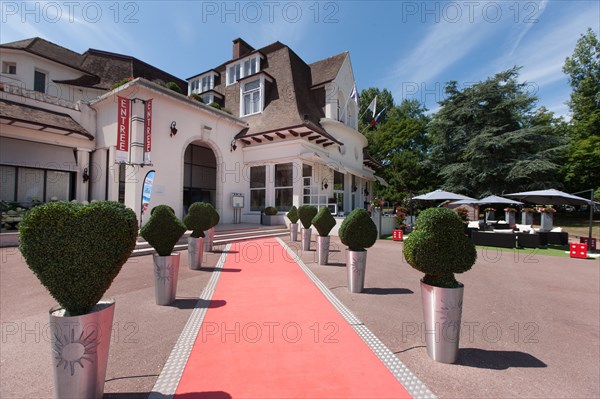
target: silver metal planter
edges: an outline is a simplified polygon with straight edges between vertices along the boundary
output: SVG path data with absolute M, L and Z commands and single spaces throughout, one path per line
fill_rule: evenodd
M 522 219 L 521 224 L 528 225 L 532 225 L 533 223 L 533 213 L 529 212 L 522 212 Z
M 367 251 L 356 251 L 346 250 L 346 267 L 348 279 L 348 290 L 352 293 L 358 293 L 363 292 L 366 268 Z
M 215 231 L 214 227 L 213 227 L 203 233 L 205 234 L 204 247 L 205 251 L 211 252 L 213 251 L 213 247 Z
M 55 398 L 102 398 L 103 396 L 115 303 L 114 299 L 107 299 L 99 302 L 91 313 L 78 316 L 64 316 L 64 309 L 59 306 L 51 308 L 49 317 L 52 334 L 51 342 L 54 370 Z
M 429 285 L 421 281 L 421 291 L 427 349 L 428 355 L 434 360 L 443 363 L 455 363 L 458 355 L 463 297 L 464 287 L 454 288 L 442 288 Z
M 199 270 L 202 266 L 202 262 L 204 254 L 205 247 L 205 243 L 208 239 L 204 237 L 196 238 L 192 237 L 188 237 L 188 244 L 189 266 L 190 270 Z
M 302 250 L 305 251 L 309 251 L 310 249 L 311 236 L 312 232 L 312 228 L 303 228 L 302 231 Z
M 154 262 L 155 290 L 156 305 L 169 305 L 175 300 L 177 285 L 180 257 L 180 253 L 173 253 L 169 256 L 165 256 L 153 255 Z
M 551 213 L 541 213 L 541 220 L 540 231 L 544 232 L 548 232 L 552 230 L 553 226 L 553 214 Z
M 327 265 L 328 261 L 329 250 L 330 242 L 330 236 L 322 236 L 318 235 L 317 238 L 317 249 L 318 265 Z
M 298 223 L 291 223 L 290 226 L 290 240 L 293 242 L 297 241 L 298 229 Z

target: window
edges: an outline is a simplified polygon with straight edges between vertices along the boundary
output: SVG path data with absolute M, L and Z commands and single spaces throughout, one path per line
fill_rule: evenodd
M 280 211 L 287 211 L 292 208 L 293 198 L 293 163 L 286 163 L 284 164 L 279 164 L 275 165 L 275 207 Z
M 308 204 L 312 203 L 311 197 L 312 191 L 312 165 L 303 164 L 303 204 Z
M 250 168 L 250 204 L 251 211 L 261 211 L 265 208 L 266 180 L 266 166 L 255 166 Z
M 227 85 L 231 85 L 235 83 L 242 78 L 252 75 L 260 71 L 260 55 L 255 55 L 250 58 L 243 60 L 231 65 L 227 69 Z
M 262 80 L 259 79 L 243 84 L 242 100 L 241 105 L 242 109 L 241 112 L 241 116 L 245 116 L 254 114 L 262 112 L 261 89 L 261 81 Z
M 10 62 L 3 62 L 2 68 L 2 72 L 6 74 L 16 74 L 16 63 Z
M 334 197 L 338 206 L 338 211 L 344 211 L 344 179 L 345 175 L 339 172 L 334 171 Z
M 35 69 L 34 76 L 34 91 L 36 91 L 41 93 L 45 93 L 46 91 L 46 73 L 36 70 Z
M 204 76 L 201 81 L 201 85 L 200 92 L 203 92 L 214 89 L 214 76 L 215 75 L 211 74 L 210 75 Z
M 207 94 L 201 95 L 202 100 L 204 104 L 209 104 L 215 101 L 214 98 L 214 94 L 210 93 L 211 94 Z
M 65 201 L 73 199 L 71 187 L 73 186 L 73 173 L 53 170 L 8 166 L 0 166 L 0 200 L 9 202 L 16 201 L 26 204 L 35 201 L 47 202 L 53 199 Z

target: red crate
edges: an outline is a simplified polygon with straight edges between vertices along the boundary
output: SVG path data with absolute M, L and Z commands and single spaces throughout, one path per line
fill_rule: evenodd
M 574 243 L 570 243 L 570 257 L 575 258 L 587 258 L 587 244 Z
M 585 244 L 587 244 L 589 249 L 594 252 L 597 248 L 597 239 L 595 238 L 591 238 L 591 242 L 589 238 L 590 237 L 580 237 L 580 243 Z
M 392 236 L 394 241 L 403 241 L 403 231 L 401 230 L 393 230 L 393 232 Z

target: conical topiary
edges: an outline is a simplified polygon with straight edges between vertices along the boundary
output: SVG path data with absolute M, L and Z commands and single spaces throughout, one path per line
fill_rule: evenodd
M 445 288 L 457 288 L 461 284 L 454 278 L 454 273 L 462 273 L 471 269 L 477 258 L 475 246 L 471 240 L 464 234 L 464 226 L 459 216 L 454 212 L 446 208 L 431 208 L 422 212 L 418 217 L 415 226 L 415 230 L 404 240 L 404 257 L 411 266 L 425 274 L 423 282 L 430 285 Z

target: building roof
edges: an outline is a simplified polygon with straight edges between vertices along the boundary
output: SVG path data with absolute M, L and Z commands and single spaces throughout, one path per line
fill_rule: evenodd
M 82 72 L 83 75 L 75 79 L 55 81 L 57 83 L 108 90 L 116 83 L 130 77 L 136 78 L 141 77 L 150 80 L 166 82 L 172 81 L 177 83 L 183 93 L 187 93 L 187 82 L 131 56 L 114 53 L 93 49 L 88 49 L 85 53 L 80 54 L 38 37 L 2 44 L 0 48 L 5 48 L 25 51 L 69 67 Z
M 310 65 L 312 77 L 312 83 L 313 87 L 333 81 L 336 77 L 345 59 L 348 55 L 347 51 L 341 53 L 313 63 Z
M 66 135 L 77 134 L 93 140 L 94 136 L 92 135 L 79 124 L 72 119 L 70 115 L 36 107 L 11 101 L 0 99 L 0 118 L 3 124 L 16 125 L 36 126 L 41 131 L 49 131 Z

